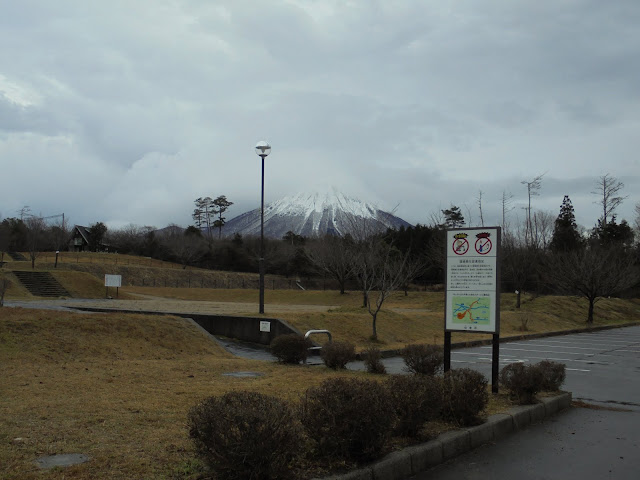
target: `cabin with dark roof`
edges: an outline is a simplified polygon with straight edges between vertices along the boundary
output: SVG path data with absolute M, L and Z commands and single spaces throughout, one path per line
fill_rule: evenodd
M 79 225 L 75 225 L 72 231 L 69 248 L 70 251 L 79 252 L 85 251 L 89 251 L 89 228 Z

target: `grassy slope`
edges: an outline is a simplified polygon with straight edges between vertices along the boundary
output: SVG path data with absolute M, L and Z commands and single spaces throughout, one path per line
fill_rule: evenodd
M 0 311 L 0 363 L 3 368 L 0 392 L 0 478 L 27 479 L 34 478 L 68 479 L 113 478 L 159 478 L 188 463 L 192 457 L 185 427 L 187 410 L 204 397 L 237 389 L 257 390 L 291 400 L 297 399 L 303 390 L 332 375 L 358 376 L 366 374 L 354 372 L 335 372 L 322 368 L 286 366 L 232 357 L 185 320 L 171 317 L 146 317 L 142 315 L 75 314 L 60 312 L 5 308 Z M 83 465 L 41 473 L 33 466 L 33 460 L 43 455 L 75 452 L 88 454 L 93 460 Z M 234 371 L 255 371 L 264 374 L 258 378 L 232 378 L 221 374 Z
M 57 281 L 66 288 L 72 297 L 77 298 L 85 298 L 94 299 L 105 298 L 106 292 L 104 285 L 104 281 L 88 273 L 70 271 L 45 269 L 37 268 L 33 270 L 30 268 L 24 268 L 25 271 L 45 271 L 50 272 Z M 38 298 L 33 296 L 17 279 L 12 273 L 15 270 L 20 270 L 23 268 L 16 268 L 0 272 L 0 277 L 5 276 L 10 280 L 11 284 L 5 295 L 5 299 L 10 300 L 26 300 Z M 125 299 L 134 297 L 121 291 L 119 298 Z M 115 289 L 111 288 L 109 291 L 110 296 L 115 296 Z
M 0 381 L 0 478 L 28 479 L 33 478 L 169 478 L 181 469 L 189 470 L 192 455 L 185 428 L 185 418 L 190 407 L 207 396 L 237 389 L 256 390 L 294 401 L 306 388 L 334 375 L 365 376 L 357 372 L 334 372 L 322 367 L 286 366 L 231 357 L 186 320 L 171 317 L 113 314 L 88 314 L 4 308 L 0 310 L 0 363 L 4 371 Z M 418 335 L 428 341 L 442 331 L 442 294 L 412 294 L 393 298 L 380 320 L 380 333 L 389 346 L 415 342 Z M 360 296 L 353 294 L 341 297 L 351 299 L 328 313 L 291 315 L 299 327 L 328 327 L 338 337 L 367 343 L 370 322 L 359 306 L 353 306 Z M 557 297 L 527 298 L 522 310 L 533 315 L 529 327 L 538 329 L 551 325 L 569 328 L 583 324 L 584 305 L 578 299 Z M 43 455 L 75 452 L 88 454 L 92 459 L 88 464 L 42 473 L 32 466 L 34 459 Z M 637 318 L 639 303 L 612 299 L 599 302 L 599 322 L 628 321 L 631 314 Z M 331 299 L 331 292 L 300 292 L 307 302 Z M 264 374 L 258 378 L 235 378 L 221 375 L 233 371 L 255 371 Z M 503 318 L 521 315 L 503 305 Z M 284 297 L 299 305 L 300 297 L 281 293 Z M 500 397 L 491 410 L 506 406 Z M 505 295 L 505 304 L 512 300 Z
M 150 282 L 153 277 L 160 284 L 184 281 L 188 277 L 193 279 L 192 285 L 196 287 L 202 279 L 206 282 L 214 278 L 221 284 L 233 284 L 256 276 L 252 274 L 236 274 L 232 272 L 218 272 L 195 269 L 183 270 L 179 265 L 141 257 L 100 253 L 79 253 L 63 252 L 59 259 L 59 268 L 54 270 L 52 254 L 40 256 L 36 265 L 45 270 L 52 271 L 58 280 L 77 298 L 104 298 L 105 290 L 102 280 L 104 273 L 118 273 L 139 283 L 145 278 Z M 362 349 L 370 344 L 371 317 L 361 306 L 361 295 L 356 291 L 341 296 L 335 291 L 270 290 L 268 282 L 265 297 L 266 304 L 307 305 L 325 305 L 333 307 L 327 312 L 306 312 L 300 307 L 296 313 L 280 313 L 276 316 L 286 320 L 302 331 L 313 329 L 329 329 L 337 339 L 350 341 Z M 399 293 L 388 299 L 378 319 L 379 346 L 384 349 L 400 348 L 407 343 L 442 343 L 444 298 L 441 292 L 410 292 L 409 297 Z M 502 294 L 502 313 L 501 336 L 578 328 L 585 326 L 587 307 L 586 301 L 576 297 L 544 296 L 540 297 L 524 296 L 522 309 L 514 309 L 515 294 Z M 125 287 L 120 289 L 120 299 L 134 298 L 136 293 L 179 300 L 235 302 L 249 304 L 256 303 L 257 291 L 253 289 L 202 288 Z M 596 304 L 595 325 L 622 323 L 638 320 L 640 304 L 638 300 L 603 299 Z M 34 298 L 15 281 L 7 293 L 6 299 L 19 299 Z M 489 337 L 475 334 L 457 333 L 453 335 L 453 342 Z M 30 269 L 30 262 L 9 262 L 4 269 Z M 245 305 L 238 308 L 238 315 L 247 309 Z M 520 330 L 525 322 L 528 331 Z
M 309 305 L 325 305 L 334 306 L 327 312 L 305 312 L 302 307 L 298 313 L 277 313 L 277 317 L 285 320 L 303 332 L 312 329 L 329 329 L 336 339 L 347 340 L 364 350 L 370 343 L 369 338 L 372 332 L 370 315 L 361 305 L 361 296 L 357 291 L 342 295 L 333 291 L 265 290 L 265 299 L 268 313 L 268 304 Z M 383 349 L 401 348 L 408 343 L 443 343 L 443 326 L 444 294 L 432 292 L 410 292 L 408 296 L 398 292 L 389 298 L 378 318 L 379 347 Z M 502 294 L 501 299 L 501 335 L 505 336 L 580 328 L 586 327 L 587 302 L 583 298 L 564 296 L 535 296 L 524 295 L 521 309 L 515 309 L 515 294 Z M 200 301 L 218 301 L 248 303 L 256 302 L 256 291 L 239 289 L 183 289 L 133 287 L 125 291 L 181 300 Z M 640 300 L 603 299 L 596 304 L 595 325 L 603 325 L 637 321 L 640 316 Z M 453 342 L 462 342 L 490 336 L 468 333 L 454 333 Z M 525 322 L 527 331 L 520 330 Z

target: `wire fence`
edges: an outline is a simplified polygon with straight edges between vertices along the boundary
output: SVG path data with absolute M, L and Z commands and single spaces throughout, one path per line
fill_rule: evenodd
M 128 286 L 151 287 L 180 288 L 200 288 L 223 289 L 259 289 L 259 278 L 237 278 L 233 276 L 229 276 L 226 278 L 206 278 L 202 277 L 184 278 L 159 278 L 151 276 L 150 277 L 134 278 L 127 280 L 123 279 L 123 284 Z M 337 282 L 328 280 L 323 281 L 314 279 L 304 280 L 300 280 L 281 278 L 265 278 L 265 289 L 278 290 L 338 290 Z

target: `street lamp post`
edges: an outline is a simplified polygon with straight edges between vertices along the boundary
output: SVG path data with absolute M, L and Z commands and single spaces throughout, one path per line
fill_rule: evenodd
M 271 151 L 271 146 L 265 141 L 261 141 L 256 144 L 255 150 L 257 155 L 261 157 L 262 161 L 261 192 L 261 223 L 260 246 L 259 271 L 259 291 L 260 289 L 259 298 L 259 313 L 264 315 L 264 236 L 264 163 L 265 157 L 269 155 Z

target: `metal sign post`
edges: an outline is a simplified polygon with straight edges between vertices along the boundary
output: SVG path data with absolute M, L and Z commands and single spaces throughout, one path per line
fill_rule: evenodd
M 492 378 L 492 392 L 498 394 L 500 311 L 500 265 L 501 227 L 489 227 L 487 228 L 463 228 L 447 230 L 446 251 L 446 268 L 444 354 L 444 368 L 447 372 L 451 367 L 451 332 L 493 333 Z

